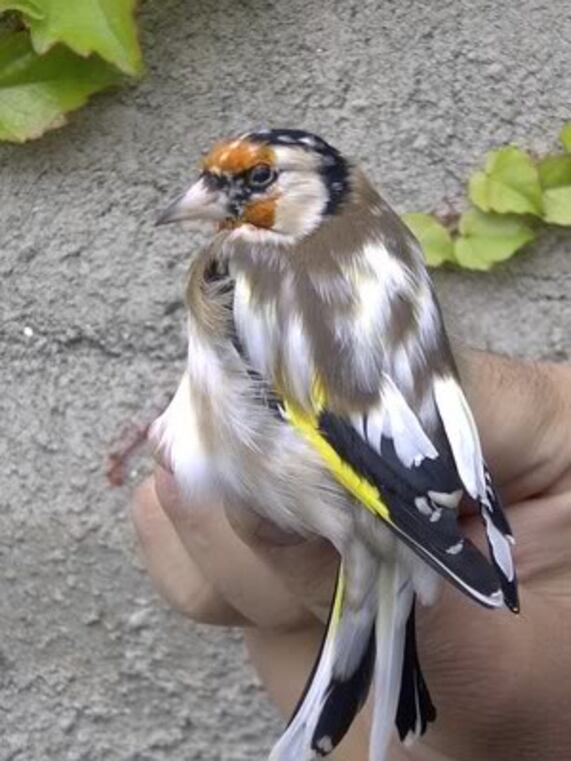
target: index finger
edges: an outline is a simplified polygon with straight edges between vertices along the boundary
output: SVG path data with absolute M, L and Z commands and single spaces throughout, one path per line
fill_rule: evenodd
M 571 372 L 569 368 L 548 363 L 535 363 L 482 352 L 464 350 L 456 353 L 461 377 L 480 432 L 484 454 L 497 483 L 510 501 L 523 499 L 546 489 L 569 460 L 569 406 L 567 402 L 571 397 Z

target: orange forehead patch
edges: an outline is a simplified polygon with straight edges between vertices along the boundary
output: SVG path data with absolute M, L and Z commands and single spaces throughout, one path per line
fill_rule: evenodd
M 252 168 L 259 163 L 273 165 L 275 160 L 274 152 L 270 146 L 262 144 L 253 143 L 246 140 L 237 140 L 218 144 L 212 150 L 203 160 L 202 165 L 204 170 L 215 172 L 223 172 L 231 174 L 239 174 Z

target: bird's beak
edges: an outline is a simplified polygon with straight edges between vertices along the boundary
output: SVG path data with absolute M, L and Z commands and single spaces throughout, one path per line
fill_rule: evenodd
M 185 220 L 203 220 L 222 221 L 228 217 L 227 201 L 223 191 L 210 189 L 204 179 L 200 178 L 188 191 L 166 208 L 156 221 L 156 225 L 160 225 Z

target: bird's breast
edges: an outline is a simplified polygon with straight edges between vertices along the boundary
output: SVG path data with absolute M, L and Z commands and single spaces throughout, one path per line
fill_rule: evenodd
M 293 296 L 288 296 L 287 282 L 277 295 L 262 299 L 255 298 L 251 284 L 245 276 L 237 275 L 235 282 L 233 313 L 235 328 L 244 352 L 246 361 L 275 389 L 281 392 L 302 406 L 309 405 L 316 372 L 311 340 L 306 328 L 301 311 Z

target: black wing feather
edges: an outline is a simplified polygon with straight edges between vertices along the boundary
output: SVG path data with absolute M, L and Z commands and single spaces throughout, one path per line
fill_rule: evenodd
M 455 510 L 431 504 L 427 496 L 429 490 L 454 491 L 462 488 L 457 472 L 447 465 L 444 458 L 424 459 L 421 464 L 407 468 L 397 456 L 392 441 L 387 437 L 382 438 L 380 455 L 363 440 L 350 421 L 324 410 L 318 418 L 319 431 L 341 458 L 368 481 L 377 487 L 390 512 L 392 524 L 386 524 L 397 532 L 400 538 L 437 571 L 445 576 L 460 589 L 485 606 L 496 607 L 502 603 L 500 582 L 496 571 L 478 549 L 460 533 Z M 421 511 L 414 502 L 419 498 L 424 499 L 429 510 Z

